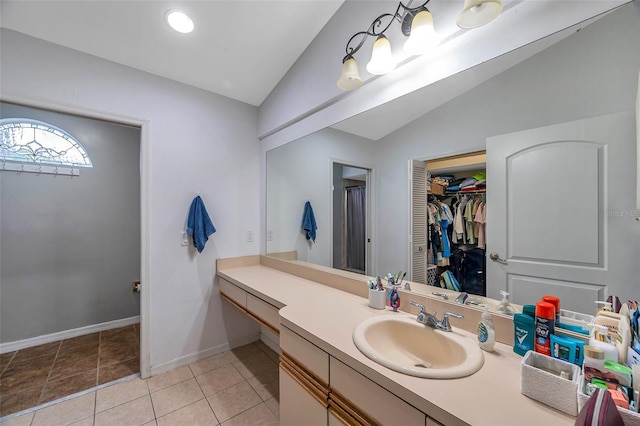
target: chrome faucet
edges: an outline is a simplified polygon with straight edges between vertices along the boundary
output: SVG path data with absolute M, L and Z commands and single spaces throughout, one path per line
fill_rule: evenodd
M 465 292 L 461 292 L 457 298 L 455 299 L 455 303 L 460 304 L 464 304 L 468 297 L 468 294 Z
M 450 332 L 452 329 L 449 322 L 449 317 L 453 317 L 459 319 L 463 319 L 464 316 L 449 312 L 445 312 L 443 315 L 442 320 L 438 320 L 436 316 L 437 313 L 435 312 L 431 314 L 427 312 L 425 306 L 419 303 L 410 300 L 410 304 L 421 309 L 417 316 L 416 321 L 429 327 L 444 331 Z

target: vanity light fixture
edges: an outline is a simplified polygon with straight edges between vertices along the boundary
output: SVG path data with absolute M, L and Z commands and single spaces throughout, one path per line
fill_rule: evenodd
M 166 21 L 170 27 L 176 31 L 184 34 L 191 33 L 194 29 L 194 24 L 190 17 L 183 12 L 178 10 L 171 10 L 166 13 L 165 17 Z
M 370 73 L 376 75 L 381 75 L 392 71 L 397 67 L 391 51 L 391 45 L 385 33 L 395 21 L 400 22 L 402 34 L 408 37 L 404 45 L 405 52 L 411 55 L 422 55 L 438 45 L 440 40 L 434 28 L 433 16 L 426 6 L 430 0 L 426 0 L 418 6 L 410 7 L 400 2 L 394 13 L 386 13 L 379 16 L 370 24 L 367 30 L 356 33 L 348 41 L 346 47 L 346 55 L 343 59 L 342 73 L 336 84 L 342 90 L 354 90 L 362 86 L 363 82 L 359 74 L 357 63 L 354 56 L 364 44 L 369 36 L 376 38 L 373 47 L 371 58 L 365 69 Z M 457 18 L 457 23 L 460 28 L 466 29 L 475 28 L 486 24 L 497 17 L 502 10 L 501 0 L 465 0 L 465 5 L 463 10 Z

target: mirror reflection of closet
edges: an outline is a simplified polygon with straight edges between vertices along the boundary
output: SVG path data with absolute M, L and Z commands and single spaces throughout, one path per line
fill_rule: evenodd
M 427 160 L 413 160 L 411 165 L 412 173 L 410 186 L 412 190 L 411 203 L 410 238 L 410 269 L 413 281 L 440 287 L 442 274 L 449 269 L 463 291 L 482 296 L 486 295 L 485 271 L 486 267 L 483 223 L 479 226 L 474 222 L 476 209 L 484 210 L 486 201 L 486 182 L 482 182 L 481 176 L 486 175 L 486 151 L 479 151 L 466 154 Z M 460 180 L 470 178 L 466 187 L 455 190 L 446 190 L 447 186 L 436 183 L 435 177 L 444 176 L 449 189 L 459 187 Z M 441 215 L 445 213 L 444 209 L 448 209 L 449 220 L 443 223 Z M 470 267 L 464 269 L 460 267 L 463 262 Z M 465 216 L 465 209 L 469 205 L 469 214 Z M 479 213 L 478 218 L 485 217 Z

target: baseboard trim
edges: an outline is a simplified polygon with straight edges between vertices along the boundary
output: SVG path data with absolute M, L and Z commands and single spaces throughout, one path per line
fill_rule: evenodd
M 190 364 L 197 361 L 229 350 L 235 348 L 249 344 L 260 339 L 260 333 L 255 333 L 229 342 L 194 353 L 180 357 L 168 362 L 150 367 L 150 375 L 154 376 L 179 367 Z
M 12 342 L 0 343 L 0 354 L 2 354 L 30 347 L 48 343 L 80 336 L 97 332 L 125 326 L 140 323 L 140 316 L 125 318 L 78 328 L 58 332 Z

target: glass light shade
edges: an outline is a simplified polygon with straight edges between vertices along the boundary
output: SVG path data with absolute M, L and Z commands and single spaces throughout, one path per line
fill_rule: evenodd
M 384 35 L 380 35 L 374 43 L 372 53 L 371 59 L 366 66 L 368 72 L 375 75 L 380 75 L 388 73 L 394 70 L 396 66 L 396 64 L 391 52 L 391 46 L 389 40 Z
M 358 65 L 353 57 L 349 56 L 347 60 L 343 64 L 341 76 L 337 82 L 337 86 L 341 89 L 347 91 L 354 90 L 362 86 L 363 82 L 359 74 Z
M 501 12 L 503 8 L 501 0 L 465 0 L 465 5 L 463 10 L 456 20 L 459 27 L 467 29 L 480 27 L 488 23 L 497 17 Z
M 194 28 L 194 24 L 192 20 L 183 12 L 176 10 L 172 10 L 166 13 L 166 20 L 170 27 L 176 31 L 182 33 L 188 33 L 192 32 Z
M 436 46 L 439 42 L 439 38 L 435 31 L 433 23 L 433 15 L 427 10 L 423 10 L 416 14 L 412 20 L 410 36 L 405 43 L 404 48 L 405 52 L 412 55 L 421 55 L 425 53 L 430 49 Z

